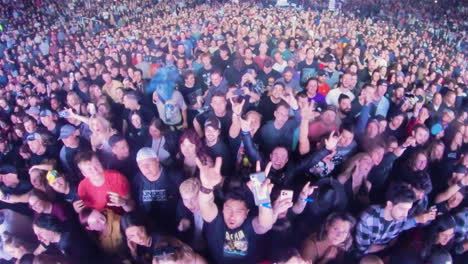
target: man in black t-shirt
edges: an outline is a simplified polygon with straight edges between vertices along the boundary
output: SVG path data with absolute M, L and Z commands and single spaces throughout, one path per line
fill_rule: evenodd
M 132 183 L 133 196 L 136 202 L 137 208 L 145 213 L 156 221 L 157 228 L 171 233 L 175 232 L 177 222 L 172 220 L 175 219 L 177 205 L 179 198 L 179 186 L 183 180 L 183 175 L 180 170 L 174 170 L 161 166 L 154 150 L 148 147 L 144 147 L 138 151 L 136 158 L 137 163 L 140 170 L 133 178 Z
M 222 174 L 226 176 L 231 175 L 233 167 L 233 164 L 231 156 L 231 151 L 228 146 L 223 140 L 220 135 L 221 135 L 221 123 L 216 117 L 212 116 L 206 120 L 204 125 L 205 143 L 208 148 L 210 154 L 213 158 L 218 157 L 222 157 L 223 161 Z
M 236 263 L 256 263 L 258 254 L 258 247 L 257 247 L 259 235 L 264 234 L 270 230 L 277 217 L 269 205 L 259 206 L 259 213 L 257 217 L 250 216 L 245 197 L 242 194 L 232 193 L 226 195 L 224 204 L 221 212 L 214 202 L 213 188 L 219 184 L 222 180 L 221 172 L 222 159 L 217 157 L 214 167 L 210 167 L 202 164 L 200 160 L 196 160 L 200 173 L 201 184 L 199 195 L 199 202 L 201 215 L 204 221 L 204 229 L 207 235 L 208 248 L 215 263 L 223 263 L 227 264 Z M 269 196 L 272 186 L 268 179 L 259 187 Z M 267 168 L 266 175 L 268 174 L 270 164 Z
M 36 165 L 53 161 L 57 160 L 58 154 L 53 148 L 46 145 L 44 139 L 40 134 L 36 132 L 31 134 L 27 136 L 26 140 L 29 147 L 32 153 L 30 160 L 30 165 Z
M 213 95 L 212 100 L 210 104 L 211 110 L 201 113 L 195 117 L 193 124 L 196 131 L 199 136 L 202 137 L 204 136 L 204 131 L 203 127 L 207 119 L 211 116 L 216 117 L 221 123 L 221 134 L 223 138 L 228 136 L 230 127 L 232 123 L 232 111 L 228 109 L 228 103 L 225 94 L 220 92 L 218 92 Z

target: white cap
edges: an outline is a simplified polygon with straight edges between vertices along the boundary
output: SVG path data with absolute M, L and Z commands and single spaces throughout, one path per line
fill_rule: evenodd
M 158 157 L 156 153 L 152 148 L 148 147 L 142 147 L 138 152 L 136 156 L 136 160 L 137 162 L 142 160 L 149 159 L 158 159 Z

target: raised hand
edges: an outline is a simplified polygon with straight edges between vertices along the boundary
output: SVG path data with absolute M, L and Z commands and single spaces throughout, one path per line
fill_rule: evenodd
M 199 167 L 200 175 L 200 179 L 203 187 L 210 189 L 212 189 L 221 182 L 223 178 L 220 172 L 221 170 L 222 162 L 222 158 L 217 156 L 214 166 L 212 167 L 203 164 L 199 159 L 200 158 L 196 158 L 196 162 L 198 169 Z
M 415 146 L 416 144 L 416 140 L 413 136 L 409 136 L 411 137 L 408 137 L 402 145 L 402 146 L 406 148 L 410 146 Z
M 437 211 L 436 209 L 419 215 L 415 217 L 414 218 L 416 222 L 420 224 L 424 224 L 431 221 L 435 219 L 437 215 Z
M 266 191 L 267 194 L 270 195 L 274 185 L 268 178 L 268 176 L 272 166 L 272 164 L 273 163 L 269 162 L 266 167 L 264 171 L 266 179 L 260 186 L 260 190 L 262 191 Z M 251 180 L 248 181 L 247 185 L 251 191 L 253 191 L 254 185 L 255 183 Z M 260 161 L 257 161 L 256 164 L 256 171 L 257 173 L 262 171 Z
M 84 200 L 78 200 L 74 202 L 72 203 L 74 204 L 72 204 L 75 211 L 78 213 L 80 212 L 86 207 L 83 201 Z
M 249 132 L 251 129 L 250 122 L 246 120 L 241 118 L 240 121 L 241 130 L 245 132 Z
M 316 113 L 314 111 L 315 101 L 312 100 L 312 101 L 306 104 L 301 110 L 301 118 L 304 120 L 310 121 L 314 119 L 316 117 Z
M 293 201 L 292 203 L 291 199 L 281 199 L 281 196 L 279 196 L 274 203 L 273 210 L 276 215 L 279 215 L 285 212 L 287 212 L 287 210 L 293 206 Z
M 127 199 L 126 199 L 118 194 L 114 192 L 108 191 L 107 193 L 109 198 L 109 202 L 107 204 L 108 206 L 121 207 L 125 206 L 127 203 Z
M 243 106 L 244 108 L 245 99 L 241 99 L 243 100 L 239 103 L 234 102 L 234 101 L 231 96 L 230 100 L 232 107 L 232 109 L 233 113 L 239 116 L 243 115 L 242 114 Z
M 325 139 L 325 148 L 330 151 L 334 151 L 336 149 L 338 142 L 340 138 L 335 136 L 335 130 L 334 132 L 333 130 L 328 138 L 329 139 Z
M 300 200 L 304 200 L 308 198 L 311 194 L 312 195 L 316 188 L 317 190 L 318 186 L 313 186 L 309 185 L 312 183 L 308 182 L 307 182 L 302 189 L 300 194 L 299 197 Z

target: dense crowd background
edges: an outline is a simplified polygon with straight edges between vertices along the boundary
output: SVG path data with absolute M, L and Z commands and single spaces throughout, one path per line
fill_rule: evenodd
M 463 1 L 355 0 L 339 1 L 335 11 L 328 11 L 328 1 L 293 1 L 295 7 L 277 8 L 274 1 L 115 1 L 2 0 L 0 7 L 0 263 L 435 263 L 467 263 L 468 233 L 467 187 L 468 183 L 467 14 Z

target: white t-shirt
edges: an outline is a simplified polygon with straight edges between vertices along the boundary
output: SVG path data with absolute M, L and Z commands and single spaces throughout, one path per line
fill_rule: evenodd
M 342 92 L 339 88 L 335 88 L 335 89 L 330 90 L 326 97 L 326 101 L 327 105 L 332 105 L 336 107 L 338 107 L 338 100 L 340 95 L 343 94 L 347 95 L 351 100 L 352 101 L 354 100 L 355 96 L 351 91 Z

